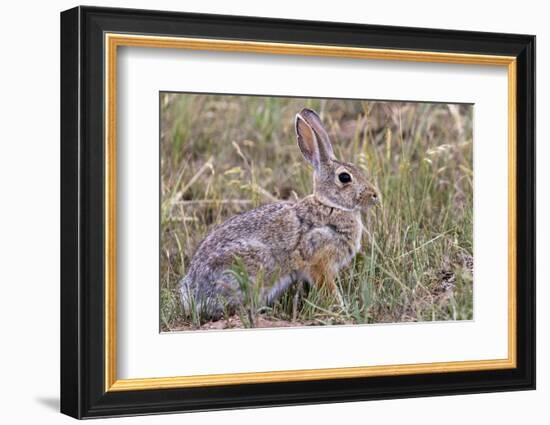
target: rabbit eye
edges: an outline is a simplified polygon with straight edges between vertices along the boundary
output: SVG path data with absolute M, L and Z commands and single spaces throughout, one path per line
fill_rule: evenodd
M 351 182 L 352 178 L 350 174 L 346 172 L 343 172 L 338 175 L 338 177 L 340 182 L 343 183 L 347 183 Z

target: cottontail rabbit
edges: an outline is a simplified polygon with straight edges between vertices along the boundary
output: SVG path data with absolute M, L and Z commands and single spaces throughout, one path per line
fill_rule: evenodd
M 304 157 L 314 168 L 314 189 L 312 194 L 297 202 L 278 201 L 232 217 L 211 231 L 198 247 L 191 262 L 187 275 L 180 281 L 179 289 L 184 310 L 188 316 L 193 308 L 201 316 L 217 319 L 226 311 L 231 311 L 243 301 L 244 295 L 235 274 L 230 271 L 238 258 L 244 266 L 253 285 L 257 276 L 261 274 L 263 282 L 274 282 L 263 286 L 259 292 L 262 303 L 270 304 L 295 282 L 304 281 L 312 285 L 325 286 L 333 295 L 339 295 L 334 280 L 335 276 L 342 267 L 346 266 L 360 249 L 362 226 L 360 213 L 379 200 L 379 193 L 357 166 L 336 160 L 331 143 L 319 116 L 311 109 L 304 109 L 294 118 L 298 145 Z

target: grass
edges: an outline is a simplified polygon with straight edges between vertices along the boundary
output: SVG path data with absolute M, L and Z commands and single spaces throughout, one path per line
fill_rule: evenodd
M 207 95 L 162 93 L 161 98 L 161 187 L 160 318 L 162 331 L 207 328 L 373 323 L 458 320 L 473 319 L 473 238 L 472 107 L 468 105 Z M 261 306 L 253 296 L 234 316 L 215 323 L 206 323 L 201 317 L 183 318 L 176 287 L 179 280 L 185 273 L 195 249 L 211 228 L 233 215 L 276 200 L 301 198 L 312 192 L 311 170 L 302 158 L 296 143 L 293 126 L 294 114 L 306 106 L 319 112 L 331 136 L 337 158 L 361 165 L 382 193 L 382 204 L 364 216 L 365 230 L 361 251 L 336 280 L 344 301 L 342 305 L 313 288 L 294 287 L 272 306 Z M 244 285 L 255 287 L 240 270 Z

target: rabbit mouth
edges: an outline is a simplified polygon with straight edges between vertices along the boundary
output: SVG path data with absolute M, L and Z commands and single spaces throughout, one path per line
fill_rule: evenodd
M 378 192 L 374 190 L 372 190 L 374 191 L 368 190 L 364 192 L 363 192 L 360 197 L 359 208 L 364 211 L 366 212 L 370 207 L 375 206 L 380 204 L 380 196 Z

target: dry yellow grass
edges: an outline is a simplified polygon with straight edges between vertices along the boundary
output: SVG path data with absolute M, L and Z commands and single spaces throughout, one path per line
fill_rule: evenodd
M 473 198 L 472 137 L 472 106 L 419 103 L 181 94 L 163 93 L 161 97 L 161 318 L 161 330 L 246 326 L 265 326 L 368 323 L 472 319 L 472 236 Z M 366 229 L 362 249 L 348 269 L 340 274 L 338 284 L 345 301 L 344 306 L 336 306 L 313 289 L 295 298 L 295 288 L 273 306 L 254 310 L 252 323 L 243 317 L 235 317 L 217 324 L 202 324 L 183 319 L 176 291 L 177 282 L 183 276 L 197 245 L 212 227 L 235 214 L 275 200 L 301 197 L 311 193 L 311 170 L 303 160 L 296 144 L 293 127 L 294 114 L 304 107 L 313 108 L 320 113 L 332 137 L 336 155 L 365 169 L 382 193 L 382 206 L 373 210 L 365 217 Z

